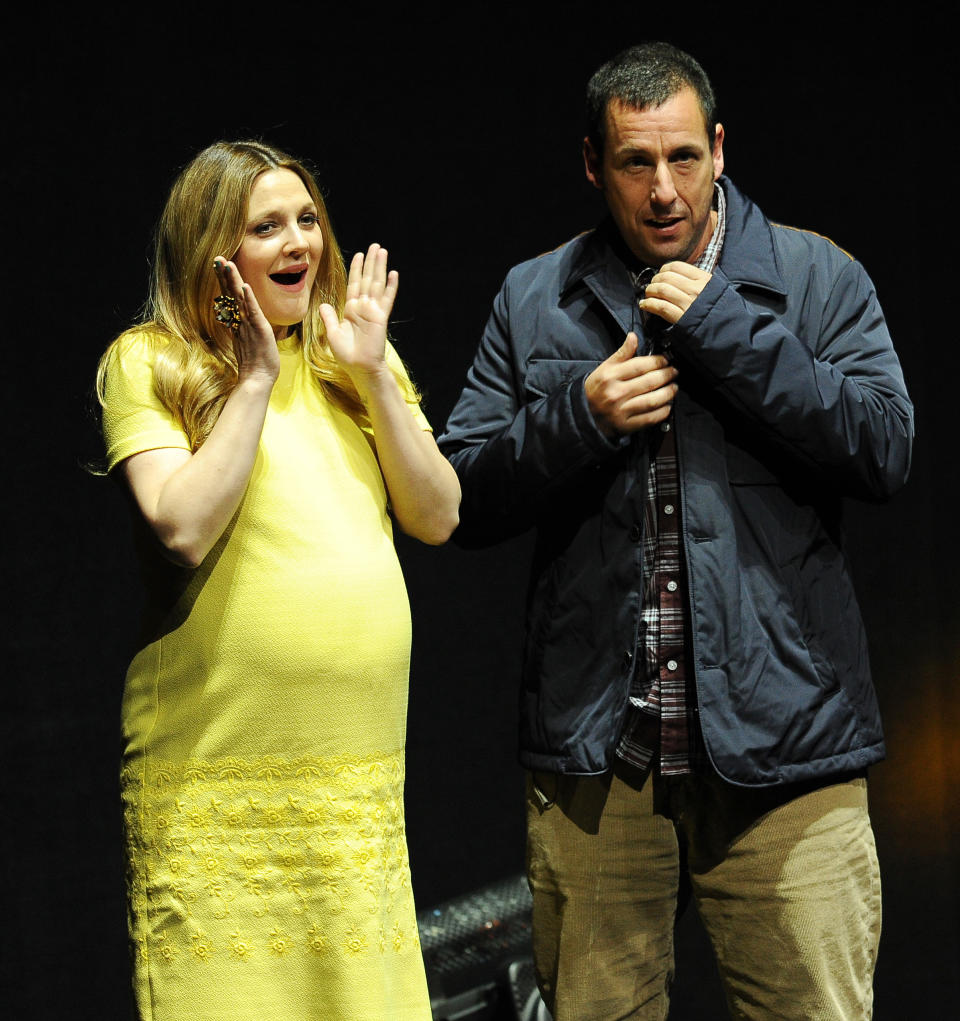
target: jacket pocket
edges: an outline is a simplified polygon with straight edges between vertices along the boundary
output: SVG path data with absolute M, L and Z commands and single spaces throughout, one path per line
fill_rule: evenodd
M 600 362 L 590 360 L 568 359 L 532 359 L 528 362 L 524 385 L 525 391 L 530 396 L 536 398 L 548 396 L 572 380 L 589 374 Z

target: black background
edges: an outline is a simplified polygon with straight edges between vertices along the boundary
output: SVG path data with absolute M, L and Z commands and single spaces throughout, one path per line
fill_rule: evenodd
M 2 378 L 7 440 L 3 594 L 7 645 L 2 724 L 2 1010 L 16 1018 L 126 1018 L 128 994 L 117 784 L 119 698 L 140 599 L 125 504 L 113 483 L 87 475 L 81 465 L 101 452 L 89 391 L 99 352 L 135 316 L 147 291 L 149 236 L 175 172 L 216 138 L 261 137 L 314 163 L 345 253 L 380 240 L 402 277 L 392 334 L 426 394 L 426 412 L 439 430 L 454 403 L 494 295 L 509 265 L 555 246 L 595 222 L 602 208 L 583 176 L 579 152 L 583 87 L 593 68 L 626 44 L 663 37 L 698 56 L 714 80 L 726 133 L 727 171 L 771 218 L 823 232 L 863 261 L 876 282 L 918 412 L 914 472 L 906 490 L 885 507 L 850 506 L 848 532 L 891 754 L 870 776 L 873 814 L 884 877 L 884 928 L 876 982 L 878 1020 L 953 1017 L 960 996 L 958 910 L 958 565 L 955 533 L 957 336 L 954 288 L 958 207 L 955 84 L 941 26 L 914 7 L 886 18 L 879 10 L 848 17 L 842 7 L 551 4 L 506 7 L 311 9 L 293 5 L 246 9 L 177 6 L 30 12 L 8 31 L 3 53 Z M 414 615 L 407 793 L 409 841 L 417 902 L 423 907 L 520 871 L 523 865 L 522 777 L 515 758 L 516 692 L 528 545 L 525 539 L 482 553 L 430 549 L 398 537 Z M 688 915 L 681 924 L 674 1020 L 724 1016 L 716 981 L 698 922 Z

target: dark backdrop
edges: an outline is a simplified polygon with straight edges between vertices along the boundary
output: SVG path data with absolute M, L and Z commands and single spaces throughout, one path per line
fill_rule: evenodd
M 823 232 L 863 260 L 877 284 L 918 410 L 915 468 L 908 488 L 885 508 L 850 506 L 848 528 L 891 756 L 871 774 L 873 814 L 884 874 L 885 921 L 876 984 L 879 1019 L 953 1016 L 958 998 L 958 643 L 957 556 L 954 535 L 957 339 L 952 306 L 957 221 L 956 91 L 938 55 L 944 28 L 905 9 L 887 24 L 873 11 L 857 24 L 842 20 L 840 6 L 748 14 L 744 8 L 555 3 L 523 6 L 328 14 L 298 6 L 256 11 L 178 7 L 29 14 L 4 46 L 3 395 L 11 467 L 4 497 L 6 677 L 0 744 L 4 758 L 2 1010 L 17 1018 L 123 1019 L 128 999 L 117 796 L 118 704 L 139 599 L 125 506 L 114 484 L 84 474 L 82 463 L 100 452 L 88 391 L 99 352 L 135 315 L 146 291 L 149 235 L 175 171 L 213 139 L 260 136 L 316 164 L 344 251 L 384 242 L 402 279 L 392 332 L 425 392 L 427 413 L 439 428 L 451 409 L 495 293 L 508 266 L 556 245 L 596 221 L 601 205 L 583 177 L 579 154 L 582 91 L 591 70 L 620 47 L 643 38 L 668 38 L 700 58 L 714 78 L 726 131 L 727 172 L 775 219 Z M 415 630 L 408 754 L 408 827 L 415 891 L 423 907 L 522 869 L 522 777 L 515 758 L 515 701 L 528 544 L 524 539 L 482 554 L 422 547 L 401 537 L 398 544 L 410 591 Z M 697 921 L 687 916 L 681 926 L 675 1019 L 722 1016 L 715 976 Z

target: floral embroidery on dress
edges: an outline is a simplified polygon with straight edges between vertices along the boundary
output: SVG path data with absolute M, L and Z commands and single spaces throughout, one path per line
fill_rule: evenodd
M 204 932 L 199 929 L 192 934 L 193 947 L 193 951 L 197 958 L 204 961 L 210 958 L 214 951 L 213 945 Z
M 231 946 L 231 952 L 238 958 L 242 960 L 249 958 L 253 950 L 253 945 L 249 939 L 241 932 L 238 930 L 230 934 Z
M 301 759 L 286 761 L 274 755 L 251 761 L 233 758 L 210 762 L 158 763 L 126 767 L 121 774 L 129 851 L 131 912 L 141 953 L 172 964 L 183 949 L 199 963 L 224 958 L 241 965 L 263 953 L 283 959 L 300 954 L 324 955 L 338 947 L 348 955 L 395 952 L 420 947 L 414 931 L 405 933 L 411 919 L 395 916 L 408 902 L 409 874 L 403 817 L 403 752 L 367 758 Z

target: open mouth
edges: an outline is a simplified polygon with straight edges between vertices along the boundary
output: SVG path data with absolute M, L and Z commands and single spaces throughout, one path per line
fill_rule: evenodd
M 307 270 L 305 268 L 294 272 L 285 272 L 270 274 L 270 278 L 275 282 L 281 285 L 288 286 L 293 286 L 301 282 L 305 277 Z

